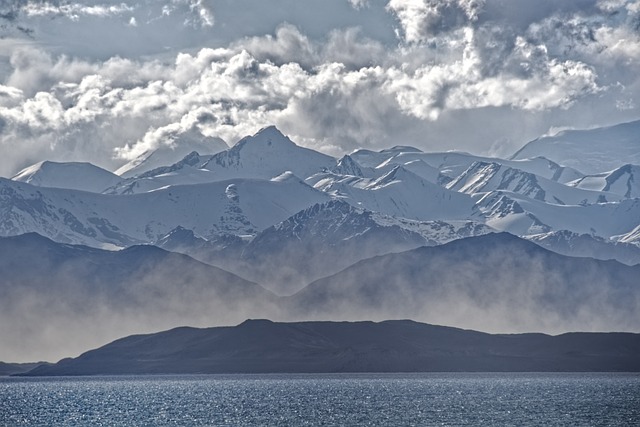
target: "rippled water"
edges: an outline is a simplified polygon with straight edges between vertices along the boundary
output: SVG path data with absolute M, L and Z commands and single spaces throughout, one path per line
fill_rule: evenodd
M 640 425 L 640 374 L 376 374 L 348 375 L 249 375 L 59 378 L 0 378 L 0 425 L 113 426 L 303 425 L 579 425 Z

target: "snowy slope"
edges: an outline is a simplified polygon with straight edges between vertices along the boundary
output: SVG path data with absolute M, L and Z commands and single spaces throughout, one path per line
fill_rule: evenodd
M 613 241 L 614 240 L 625 243 L 630 243 L 640 247 L 640 225 L 639 225 L 629 232 L 618 235 L 613 237 Z
M 586 204 L 601 203 L 613 201 L 618 201 L 622 198 L 616 194 L 599 191 L 591 191 L 567 186 L 527 172 L 495 163 L 481 162 L 474 162 L 465 172 L 447 184 L 446 188 L 468 194 L 484 193 L 499 190 L 504 190 L 516 193 L 526 197 L 554 204 Z
M 476 200 L 477 218 L 484 218 L 485 224 L 495 229 L 508 232 L 515 235 L 523 236 L 546 233 L 553 231 L 566 230 L 579 234 L 591 234 L 605 238 L 610 238 L 631 232 L 638 224 L 640 216 L 640 199 L 627 199 L 617 202 L 587 205 L 565 205 L 549 204 L 542 201 L 527 198 L 515 193 L 503 191 L 495 191 L 484 195 L 480 194 L 472 196 Z
M 49 161 L 42 161 L 26 168 L 21 171 L 12 178 L 13 181 L 28 183 L 32 185 L 44 187 L 52 187 L 95 192 L 101 192 L 107 188 L 118 184 L 122 179 L 111 172 L 88 163 L 76 162 L 66 162 L 62 163 Z
M 434 220 L 456 220 L 467 219 L 471 215 L 473 204 L 471 198 L 467 195 L 448 190 L 423 179 L 401 166 L 396 166 L 385 175 L 374 179 L 343 176 L 328 173 L 315 175 L 307 179 L 307 183 L 337 198 L 341 198 L 355 206 L 392 216 L 423 221 Z
M 541 157 L 519 160 L 508 160 L 477 156 L 462 152 L 426 153 L 412 147 L 398 146 L 382 151 L 359 150 L 338 160 L 295 144 L 274 127 L 268 127 L 215 155 L 192 151 L 168 163 L 146 170 L 157 162 L 150 157 L 135 171 L 138 175 L 120 181 L 103 191 L 102 179 L 120 179 L 89 164 L 60 164 L 44 162 L 22 172 L 11 181 L 0 180 L 0 236 L 34 231 L 58 241 L 81 243 L 99 247 L 113 245 L 120 247 L 140 243 L 156 243 L 171 248 L 194 248 L 226 258 L 238 258 L 251 239 L 267 229 L 318 203 L 341 201 L 350 204 L 349 216 L 358 224 L 370 224 L 353 234 L 342 236 L 352 243 L 375 244 L 369 236 L 384 236 L 391 227 L 426 244 L 443 241 L 433 237 L 434 231 L 428 221 L 471 223 L 525 237 L 564 232 L 563 236 L 590 235 L 595 255 L 611 242 L 640 244 L 640 191 L 637 185 L 640 167 L 628 164 L 606 173 L 586 175 Z M 53 184 L 59 187 L 78 185 L 101 194 L 43 187 Z M 323 240 L 310 233 L 304 238 L 330 246 L 330 235 Z M 300 224 L 316 233 L 330 232 L 330 228 Z M 337 221 L 344 217 L 343 204 L 334 206 Z M 325 226 L 333 210 L 324 207 L 322 213 Z M 555 241 L 564 250 L 572 245 Z M 32 181 L 37 187 L 16 181 Z M 366 216 L 368 221 L 355 221 Z
M 397 156 L 397 161 L 402 161 L 415 160 L 419 159 L 439 170 L 441 174 L 452 179 L 457 177 L 467 169 L 475 162 L 497 163 L 512 168 L 521 170 L 556 182 L 565 183 L 579 178 L 583 176 L 582 172 L 569 168 L 563 167 L 543 157 L 520 160 L 510 160 L 472 155 L 464 152 L 447 152 L 443 153 L 402 153 Z
M 441 181 L 440 171 L 421 160 L 402 158 L 401 153 L 422 153 L 421 151 L 412 147 L 397 146 L 390 149 L 382 150 L 378 152 L 363 149 L 357 150 L 350 155 L 345 156 L 340 162 L 344 162 L 346 158 L 350 162 L 352 169 L 358 167 L 362 172 L 357 176 L 371 178 L 380 177 L 386 174 L 397 166 L 401 166 L 405 169 L 426 180 L 433 183 L 438 183 Z M 333 168 L 332 172 L 339 174 L 355 175 L 352 173 L 345 173 L 340 169 Z
M 201 168 L 213 155 L 201 155 L 195 151 L 190 153 L 181 160 L 169 166 L 162 166 L 121 181 L 116 185 L 109 188 L 104 191 L 105 194 L 134 194 L 146 192 L 174 185 L 183 185 L 207 183 L 216 181 L 214 174 L 207 170 Z
M 121 196 L 97 194 L 70 190 L 41 188 L 0 178 L 0 235 L 6 236 L 34 232 L 61 242 L 78 243 L 101 247 L 110 244 L 119 246 L 156 241 L 180 225 L 204 237 L 225 233 L 240 235 L 251 235 L 283 220 L 306 207 L 328 200 L 328 196 L 312 188 L 293 176 L 284 176 L 275 181 L 238 179 L 215 183 L 172 187 L 142 194 Z
M 386 174 L 394 168 L 400 165 L 404 169 L 431 183 L 440 184 L 448 179 L 442 175 L 439 170 L 419 159 L 416 160 L 406 159 L 401 156 L 395 156 L 383 162 L 374 169 L 375 176 L 379 177 Z
M 373 168 L 366 167 L 362 166 L 355 161 L 350 155 L 345 155 L 337 161 L 337 165 L 330 169 L 331 172 L 338 175 L 347 175 L 359 177 L 371 177 L 375 175 Z
M 366 150 L 359 150 L 351 154 L 352 158 L 361 165 L 373 167 L 380 167 L 386 164 L 405 165 L 420 160 L 438 172 L 437 182 L 444 183 L 459 176 L 475 162 L 497 163 L 509 167 L 522 170 L 553 181 L 564 183 L 578 179 L 585 175 L 580 172 L 571 168 L 563 167 L 543 157 L 520 160 L 509 160 L 497 158 L 478 156 L 463 152 L 455 151 L 435 153 L 425 153 L 415 149 L 409 148 L 403 151 L 403 147 L 396 147 L 392 150 L 384 150 L 377 152 Z M 436 182 L 433 178 L 433 172 L 427 172 L 428 175 L 418 174 L 429 181 Z
M 214 155 L 201 155 L 197 152 L 191 152 L 179 161 L 154 168 L 129 179 L 108 190 L 108 194 L 135 194 L 175 185 L 199 184 L 238 178 L 270 179 L 290 170 L 297 176 L 304 178 L 312 174 L 328 168 L 340 168 L 357 167 L 355 163 L 349 163 L 346 158 L 338 167 L 334 158 L 296 145 L 283 135 L 273 126 L 261 130 L 255 135 L 244 138 L 231 148 Z
M 330 169 L 336 165 L 336 161 L 333 157 L 302 147 L 298 146 L 273 126 L 262 129 L 253 136 L 248 136 L 239 141 L 231 148 L 215 155 L 201 167 L 212 172 L 217 180 L 236 178 L 255 178 L 268 179 L 288 171 L 303 179 L 324 169 Z
M 228 145 L 220 138 L 204 136 L 195 130 L 184 133 L 174 140 L 167 144 L 164 144 L 156 149 L 147 151 L 128 163 L 119 168 L 115 173 L 123 178 L 130 178 L 159 167 L 171 165 L 181 160 L 190 153 L 194 151 L 204 155 L 217 153 L 227 149 Z
M 159 166 L 130 178 L 107 190 L 107 194 L 136 194 L 176 185 L 199 184 L 238 178 L 270 179 L 290 170 L 297 176 L 304 178 L 319 171 L 331 168 L 337 168 L 346 172 L 348 168 L 358 168 L 356 164 L 345 159 L 337 166 L 334 158 L 303 147 L 298 147 L 273 126 L 261 130 L 253 136 L 245 137 L 232 147 L 213 155 L 202 155 L 194 151 L 178 161 Z
M 522 159 L 543 156 L 562 165 L 572 167 L 588 174 L 596 174 L 612 170 L 627 164 L 640 164 L 640 120 L 637 121 L 587 130 L 568 130 L 560 132 L 552 136 L 541 137 L 528 143 L 514 155 L 512 159 Z
M 628 198 L 640 198 L 640 166 L 628 164 L 614 170 L 598 174 L 588 175 L 580 179 L 567 183 L 571 186 L 582 189 L 598 191 L 604 191 L 616 194 Z
M 401 153 L 407 152 L 408 153 L 422 153 L 422 151 L 416 148 L 408 146 L 396 146 L 391 148 L 378 151 L 374 151 L 366 149 L 359 149 L 354 151 L 350 155 L 357 163 L 365 167 L 374 168 L 386 161 L 396 156 Z

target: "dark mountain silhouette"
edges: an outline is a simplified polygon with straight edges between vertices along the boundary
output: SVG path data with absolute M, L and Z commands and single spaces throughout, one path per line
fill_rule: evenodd
M 204 329 L 180 328 L 149 335 L 137 335 L 123 338 L 73 359 L 65 359 L 52 366 L 40 366 L 25 374 L 30 376 L 45 375 L 158 374 L 308 372 L 416 372 L 439 371 L 640 371 L 640 335 L 620 333 L 575 333 L 553 336 L 539 334 L 497 335 L 406 321 L 364 322 L 322 322 L 276 323 L 266 320 L 249 320 L 237 326 Z

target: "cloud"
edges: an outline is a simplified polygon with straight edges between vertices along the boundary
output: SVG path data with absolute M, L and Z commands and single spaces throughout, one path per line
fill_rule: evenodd
M 132 12 L 134 8 L 124 3 L 113 5 L 104 4 L 88 5 L 77 3 L 38 1 L 28 1 L 21 4 L 16 5 L 17 9 L 28 16 L 64 16 L 72 20 L 78 20 L 82 16 L 93 16 L 104 17 L 116 15 L 120 15 L 126 12 Z
M 130 0 L 106 1 L 87 4 L 81 1 L 37 0 L 19 0 L 5 1 L 0 6 L 0 17 L 9 20 L 15 20 L 20 15 L 30 18 L 44 17 L 49 19 L 56 18 L 65 18 L 75 22 L 85 17 L 92 17 L 107 18 L 117 16 L 128 16 L 130 23 L 132 17 L 135 23 L 135 17 L 129 16 L 141 8 L 140 2 L 135 2 Z M 159 1 L 153 11 L 151 19 L 157 19 L 163 16 L 177 15 L 184 16 L 184 25 L 210 27 L 214 25 L 214 10 L 210 0 L 172 0 L 164 4 Z
M 352 7 L 356 9 L 360 9 L 369 5 L 369 0 L 348 0 Z
M 386 8 L 396 15 L 401 25 L 404 38 L 407 42 L 422 42 L 433 36 L 465 25 L 478 19 L 478 15 L 484 6 L 484 0 L 390 0 Z
M 400 24 L 401 43 L 373 37 L 369 25 L 340 27 L 328 21 L 323 36 L 309 34 L 304 20 L 287 24 L 283 14 L 271 33 L 247 34 L 230 42 L 202 48 L 199 36 L 228 24 L 222 20 L 211 27 L 188 21 L 204 10 L 213 13 L 212 2 L 176 0 L 169 2 L 147 3 L 123 3 L 120 31 L 157 31 L 155 19 L 172 19 L 195 36 L 199 47 L 161 55 L 89 57 L 50 49 L 38 43 L 12 45 L 0 94 L 0 146 L 6 155 L 0 162 L 0 175 L 7 176 L 30 163 L 42 160 L 84 160 L 114 169 L 133 156 L 159 144 L 184 141 L 180 132 L 197 132 L 232 142 L 266 125 L 274 124 L 301 144 L 338 156 L 361 146 L 377 149 L 393 144 L 409 144 L 430 150 L 461 149 L 479 153 L 507 153 L 552 127 L 603 125 L 637 118 L 640 80 L 637 74 L 640 59 L 639 2 L 577 0 L 560 3 L 544 0 L 539 3 L 459 0 L 370 2 L 358 11 L 342 0 L 343 8 L 358 17 L 383 12 Z M 80 32 L 82 19 L 95 19 L 96 28 L 113 31 L 112 15 L 83 15 L 79 22 L 67 22 Z M 228 12 L 225 5 L 215 3 L 216 19 Z M 138 27 L 129 26 L 131 16 L 135 16 Z M 95 2 L 106 7 L 112 3 Z
M 236 47 L 245 49 L 260 61 L 269 61 L 278 64 L 294 62 L 299 64 L 306 68 L 311 67 L 317 64 L 319 60 L 317 53 L 317 49 L 307 36 L 301 33 L 299 29 L 293 25 L 286 23 L 279 26 L 276 30 L 274 35 L 259 36 L 247 38 L 236 43 Z
M 214 24 L 214 14 L 211 0 L 172 0 L 171 3 L 163 7 L 163 15 L 170 15 L 176 13 L 184 12 L 184 8 L 186 7 L 190 13 L 185 21 L 185 24 L 196 27 L 212 27 Z
M 123 147 L 116 147 L 115 150 L 116 157 L 127 160 L 133 160 L 145 153 L 164 147 L 174 148 L 178 144 L 191 141 L 198 142 L 204 140 L 207 135 L 207 129 L 209 124 L 215 124 L 218 118 L 200 106 L 200 108 L 190 111 L 181 118 L 180 121 L 156 128 L 152 128 L 147 131 L 142 138 L 131 145 L 128 144 Z

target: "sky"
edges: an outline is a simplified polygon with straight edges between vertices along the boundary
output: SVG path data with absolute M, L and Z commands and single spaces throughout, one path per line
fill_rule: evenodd
M 42 160 L 85 161 L 113 170 L 146 151 L 165 145 L 185 144 L 193 137 L 220 137 L 230 144 L 272 123 L 299 144 L 337 157 L 359 148 L 380 149 L 396 145 L 411 145 L 426 151 L 462 150 L 481 155 L 509 156 L 531 139 L 567 128 L 589 128 L 640 119 L 640 0 L 112 0 L 0 0 L 0 176 L 10 177 L 24 167 Z

